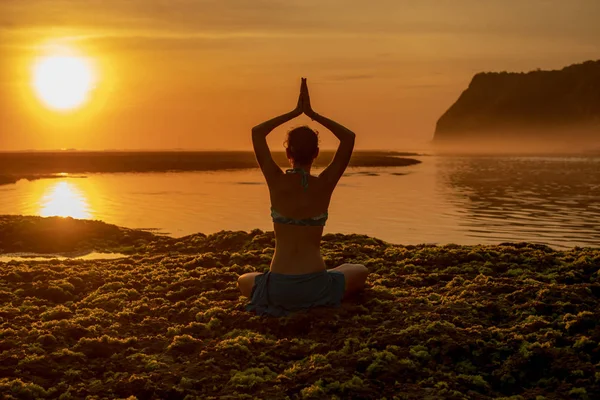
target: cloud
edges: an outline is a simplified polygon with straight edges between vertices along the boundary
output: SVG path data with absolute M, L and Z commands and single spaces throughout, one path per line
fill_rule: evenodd
M 302 27 L 306 26 L 303 20 L 298 18 L 295 2 L 267 0 L 230 0 L 226 1 L 214 0 L 103 0 L 1 0 L 0 5 L 0 23 L 11 23 L 21 27 L 34 26 L 73 26 L 125 30 L 145 30 L 180 32 L 224 32 L 254 30 L 268 31 L 290 27 Z
M 345 74 L 341 75 L 336 75 L 330 76 L 325 78 L 325 80 L 334 81 L 347 81 L 362 80 L 371 79 L 375 77 L 374 75 L 368 74 Z
M 320 35 L 324 37 L 344 35 L 351 36 L 448 35 L 520 37 L 565 38 L 581 42 L 594 42 L 600 35 L 600 24 L 595 23 L 600 11 L 600 0 L 581 0 L 574 4 L 560 0 L 549 0 L 542 2 L 507 2 L 503 0 L 459 0 L 448 2 L 429 0 L 380 0 L 374 3 L 366 0 L 60 0 L 0 0 L 0 25 L 14 29 L 22 29 L 71 27 L 82 32 L 98 32 L 108 35 L 119 34 L 137 36 L 149 33 L 158 37 L 170 35 L 204 35 L 208 38 L 233 37 L 289 37 Z
M 415 89 L 419 90 L 424 89 L 432 89 L 439 88 L 445 86 L 449 86 L 449 84 L 433 83 L 429 84 L 403 84 L 399 86 L 405 89 Z
M 239 50 L 244 44 L 237 38 L 194 35 L 180 36 L 151 36 L 143 35 L 125 36 L 105 35 L 94 37 L 86 37 L 78 39 L 89 45 L 101 48 L 105 51 L 122 52 L 156 52 L 165 53 L 183 51 L 187 52 L 213 50 L 224 51 Z

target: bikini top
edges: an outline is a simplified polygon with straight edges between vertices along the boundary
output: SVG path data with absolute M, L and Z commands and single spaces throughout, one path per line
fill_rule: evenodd
M 328 213 L 327 211 L 317 216 L 308 218 L 300 219 L 295 219 L 284 216 L 271 207 L 271 214 L 273 221 L 277 223 L 284 224 L 302 226 L 325 226 L 326 222 L 328 218 Z M 290 174 L 299 173 L 302 175 L 301 184 L 304 190 L 306 191 L 308 187 L 308 178 L 309 174 L 305 170 L 301 168 L 294 168 L 286 170 L 286 174 Z

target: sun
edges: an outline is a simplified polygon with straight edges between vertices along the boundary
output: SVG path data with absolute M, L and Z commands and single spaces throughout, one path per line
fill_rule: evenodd
M 89 59 L 81 56 L 69 54 L 50 54 L 39 58 L 34 65 L 33 70 L 32 84 L 36 95 L 48 108 L 59 111 L 67 111 L 79 108 L 87 102 L 94 87 L 96 79 L 92 65 Z

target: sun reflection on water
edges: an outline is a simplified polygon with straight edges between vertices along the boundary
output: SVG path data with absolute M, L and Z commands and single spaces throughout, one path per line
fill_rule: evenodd
M 80 219 L 90 219 L 92 215 L 87 199 L 84 194 L 77 186 L 70 182 L 64 181 L 60 181 L 49 187 L 42 197 L 40 203 L 40 208 L 39 215 L 46 217 L 55 216 L 79 218 Z

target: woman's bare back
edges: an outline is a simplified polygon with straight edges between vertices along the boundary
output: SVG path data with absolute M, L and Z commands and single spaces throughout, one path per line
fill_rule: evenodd
M 271 265 L 271 271 L 286 274 L 302 274 L 320 271 L 327 269 L 320 253 L 320 244 L 324 226 L 303 226 L 274 223 L 274 228 L 276 239 L 276 249 Z M 297 220 L 310 218 L 327 213 L 332 193 L 328 185 L 324 184 L 318 177 L 308 176 L 308 186 L 306 190 L 301 186 L 299 176 L 291 174 L 281 175 L 278 180 L 269 185 L 272 208 L 282 215 Z

